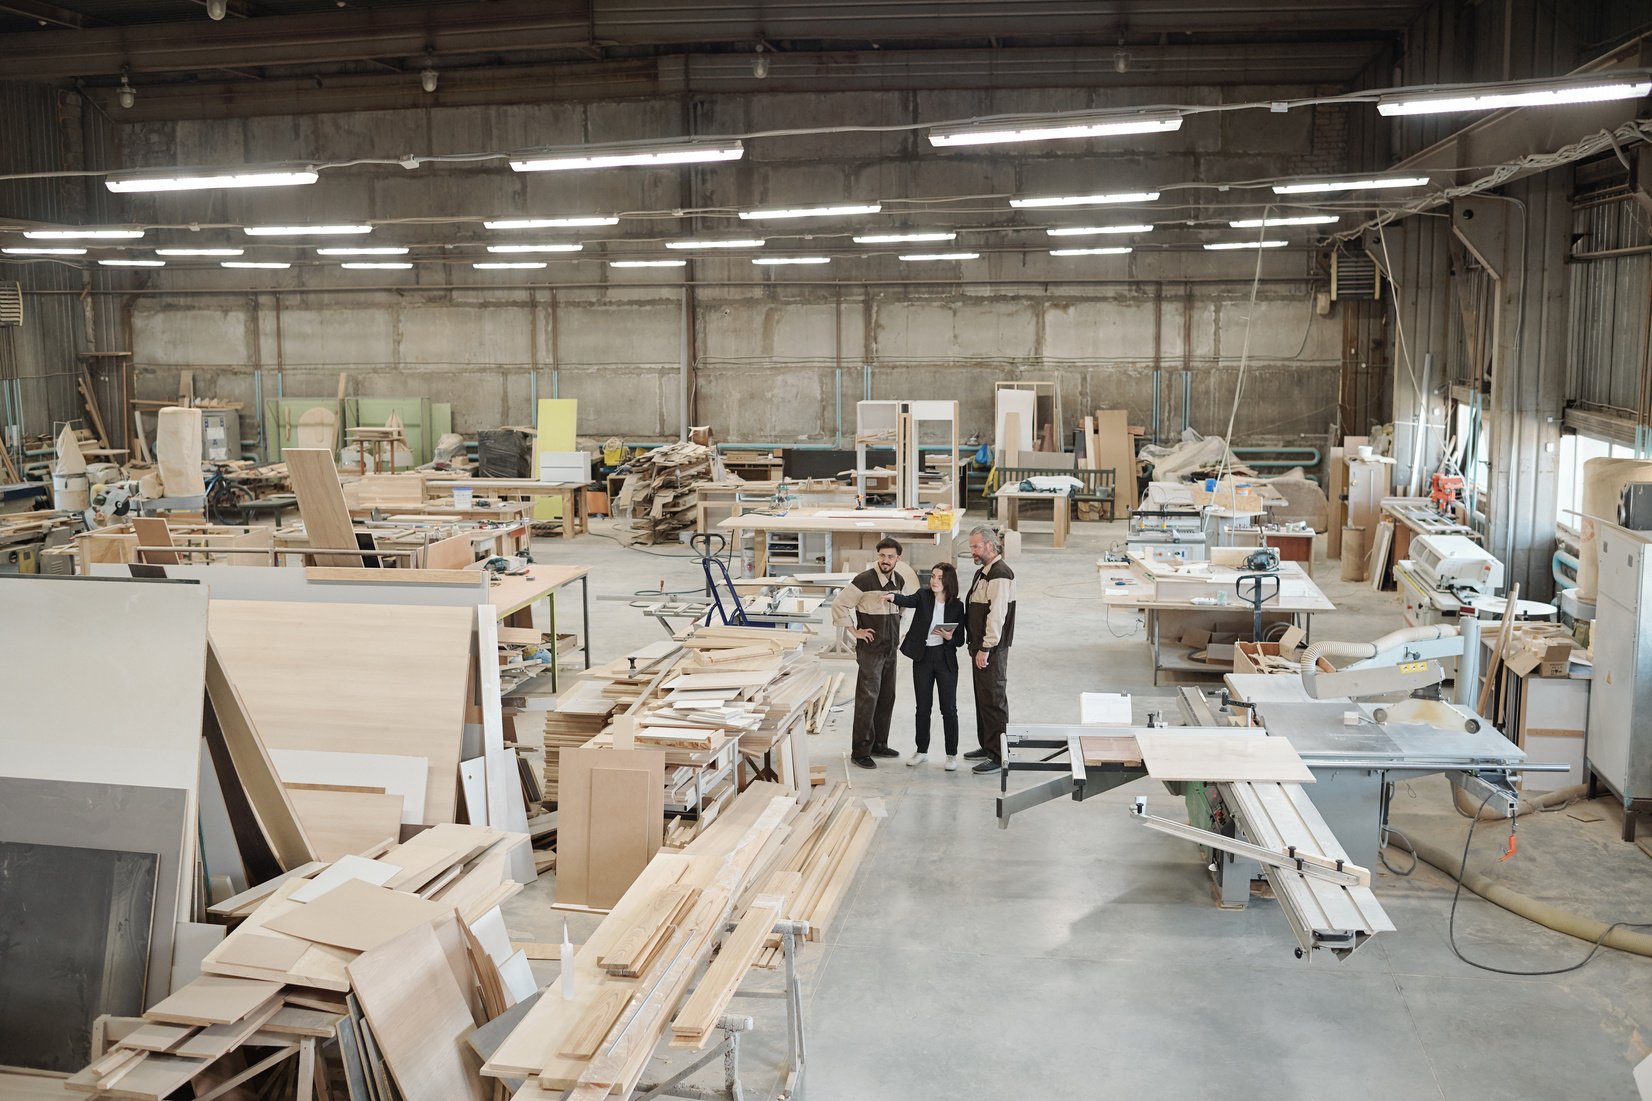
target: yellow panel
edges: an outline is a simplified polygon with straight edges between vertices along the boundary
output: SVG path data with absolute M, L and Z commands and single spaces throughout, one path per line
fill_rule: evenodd
M 540 456 L 547 452 L 570 452 L 576 449 L 577 421 L 577 399 L 541 399 L 538 403 L 536 421 L 537 435 L 534 453 L 535 468 L 531 476 L 538 479 Z M 541 497 L 535 499 L 534 516 L 535 521 L 561 520 L 562 499 L 558 497 Z

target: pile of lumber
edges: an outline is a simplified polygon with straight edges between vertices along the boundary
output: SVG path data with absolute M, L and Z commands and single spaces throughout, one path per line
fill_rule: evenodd
M 801 812 L 791 824 L 792 831 L 777 860 L 777 872 L 798 875 L 800 886 L 780 912 L 785 918 L 809 923 L 808 940 L 817 941 L 830 926 L 869 847 L 878 822 L 861 801 L 851 798 L 845 784 L 835 783 Z M 778 965 L 780 950 L 778 938 L 770 938 L 757 961 L 760 966 L 771 967 Z
M 574 749 L 583 747 L 604 730 L 619 704 L 613 697 L 604 694 L 602 682 L 582 678 L 556 698 L 554 710 L 547 713 L 544 729 L 543 799 L 549 804 L 557 804 L 560 777 L 559 752 L 563 748 Z
M 419 1101 L 485 1100 L 490 1094 L 463 1046 L 465 1036 L 535 992 L 527 957 L 512 947 L 498 907 L 521 887 L 508 878 L 509 851 L 527 844 L 527 837 L 474 826 L 439 825 L 374 855 L 306 865 L 212 909 L 239 924 L 201 961 L 202 974 L 153 1005 L 138 1019 L 105 1020 L 106 1051 L 64 1084 L 89 1096 L 161 1100 L 190 1085 L 195 1096 L 247 1084 L 243 1097 L 296 1080 L 298 1096 L 340 1096 Z
M 695 486 L 714 479 L 715 452 L 710 448 L 687 442 L 680 442 L 651 450 L 632 460 L 615 505 L 621 514 L 630 516 L 631 543 L 650 544 L 676 542 L 678 533 L 694 525 L 697 496 Z
M 563 975 L 532 1007 L 486 1061 L 481 1073 L 495 1078 L 528 1080 L 518 1098 L 548 1098 L 565 1089 L 574 1101 L 595 1101 L 611 1092 L 627 1097 L 637 1084 L 658 1042 L 669 1033 L 675 1047 L 701 1048 L 713 1037 L 717 1021 L 778 920 L 807 886 L 801 874 L 781 866 L 782 855 L 798 831 L 790 823 L 798 819 L 795 794 L 776 784 L 755 783 L 733 801 L 723 815 L 680 852 L 659 852 L 572 959 L 563 961 Z M 690 996 L 689 988 L 719 941 L 722 948 Z M 840 863 L 838 873 L 852 875 L 853 869 Z

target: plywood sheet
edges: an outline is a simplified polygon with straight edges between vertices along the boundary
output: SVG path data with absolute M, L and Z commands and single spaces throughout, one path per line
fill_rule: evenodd
M 179 893 L 188 794 L 183 790 L 0 777 L 0 836 L 10 841 L 159 855 L 145 1005 L 167 994 L 173 950 L 175 914 L 180 910 Z
M 1079 738 L 1084 765 L 1102 765 L 1113 764 L 1137 766 L 1142 765 L 1142 753 L 1134 736 L 1082 736 Z
M 280 972 L 284 972 L 298 962 L 308 948 L 303 941 L 257 933 L 245 933 L 227 942 L 216 958 L 228 963 Z
M 428 763 L 425 759 L 411 756 L 286 749 L 275 749 L 269 754 L 282 783 L 327 786 L 381 788 L 387 794 L 403 797 L 402 823 L 422 824 L 428 778 Z
M 664 750 L 562 749 L 559 754 L 559 777 L 557 902 L 600 907 L 612 907 L 636 879 L 660 845 L 663 831 Z
M 484 1101 L 488 1095 L 479 1075 L 479 1064 L 463 1038 L 475 1028 L 475 1021 L 449 966 L 435 929 L 427 923 L 408 930 L 352 962 L 348 969 L 353 988 L 374 1034 L 379 1049 L 405 1101 Z
M 282 987 L 279 983 L 228 977 L 208 974 L 199 978 L 150 1008 L 144 1015 L 148 1019 L 178 1024 L 209 1025 L 231 1023 L 242 1020 L 279 995 Z
M 142 1010 L 158 869 L 157 855 L 0 841 L 0 1064 L 72 1073 L 91 1060 L 90 1037 L 93 1020 L 102 1013 L 131 1016 Z
M 330 549 L 356 547 L 354 530 L 343 495 L 331 449 L 284 448 L 282 454 L 297 499 L 309 546 Z M 359 554 L 314 555 L 314 564 L 324 566 L 360 566 L 364 560 Z
M 349 880 L 358 880 L 375 885 L 383 885 L 403 870 L 400 866 L 382 860 L 368 859 L 353 854 L 342 858 L 294 891 L 290 897 L 296 902 L 310 902 Z
M 280 980 L 324 990 L 342 992 L 350 989 L 344 966 L 355 953 L 346 949 L 298 940 L 304 947 L 303 955 L 284 973 L 230 962 L 225 958 L 234 954 L 241 939 L 254 934 L 292 940 L 288 935 L 269 927 L 268 923 L 287 913 L 305 908 L 306 904 L 294 903 L 289 896 L 305 881 L 294 879 L 283 883 L 216 949 L 203 962 L 204 972 L 240 977 Z
M 268 928 L 319 943 L 363 952 L 371 950 L 417 925 L 426 924 L 451 912 L 451 907 L 425 900 L 415 895 L 358 881 L 348 881 L 312 902 L 294 908 L 271 919 L 267 924 Z
M 423 757 L 427 763 L 423 819 L 427 824 L 453 821 L 475 608 L 459 608 L 213 600 L 210 623 L 214 646 L 270 751 L 289 749 Z
M 1135 735 L 1149 775 L 1158 780 L 1207 781 L 1250 781 L 1292 783 L 1313 783 L 1314 777 L 1287 740 L 1281 737 L 1245 735 L 1139 734 Z
M 403 811 L 402 796 L 367 792 L 288 787 L 288 794 L 309 838 L 316 858 L 335 861 L 347 855 L 365 852 L 387 840 L 394 841 L 399 834 Z

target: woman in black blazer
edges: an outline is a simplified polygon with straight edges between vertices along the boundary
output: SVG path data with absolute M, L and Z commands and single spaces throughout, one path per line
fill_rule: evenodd
M 956 699 L 959 672 L 956 651 L 964 642 L 965 607 L 959 597 L 959 581 L 955 566 L 944 562 L 930 569 L 928 586 L 911 595 L 889 594 L 889 599 L 899 606 L 916 610 L 899 651 L 912 660 L 916 701 L 916 750 L 906 763 L 912 767 L 927 761 L 933 689 L 938 686 L 944 734 L 947 771 L 958 770 L 959 728 Z

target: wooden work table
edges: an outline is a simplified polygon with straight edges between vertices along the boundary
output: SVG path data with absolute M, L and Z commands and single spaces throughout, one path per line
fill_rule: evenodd
M 1152 649 L 1155 687 L 1161 683 L 1161 676 L 1218 678 L 1232 669 L 1190 659 L 1191 649 L 1179 643 L 1185 632 L 1194 628 L 1235 633 L 1246 639 L 1253 633 L 1254 609 L 1234 589 L 1244 570 L 1212 566 L 1204 574 L 1178 571 L 1132 556 L 1127 564 L 1098 563 L 1105 606 L 1139 608 L 1144 614 L 1148 645 Z M 1287 621 L 1311 633 L 1311 615 L 1336 609 L 1298 563 L 1283 562 L 1273 575 L 1279 579 L 1279 594 L 1263 602 L 1264 625 Z M 1190 595 L 1162 599 L 1155 593 L 1159 579 L 1200 582 L 1210 597 L 1227 599 L 1225 604 L 1197 604 Z
M 731 533 L 731 539 L 738 542 L 745 532 L 819 532 L 827 535 L 827 568 L 836 569 L 838 552 L 861 550 L 871 552 L 877 540 L 887 535 L 915 542 L 918 537 L 927 537 L 938 549 L 942 558 L 955 557 L 953 542 L 958 530 L 960 513 L 952 513 L 949 527 L 939 531 L 929 529 L 928 515 L 913 510 L 883 509 L 793 509 L 781 514 L 747 512 L 721 520 L 718 527 Z M 758 538 L 755 546 L 754 569 L 760 576 L 768 571 L 768 550 L 765 538 Z
M 433 478 L 426 481 L 427 488 L 437 491 L 468 488 L 486 496 L 506 499 L 551 496 L 560 497 L 562 502 L 561 524 L 563 537 L 570 540 L 577 534 L 584 534 L 588 529 L 581 499 L 585 484 L 569 482 L 544 482 L 528 479 L 484 478 Z
M 1011 487 L 998 489 L 994 495 L 1001 503 L 1004 526 L 1011 531 L 1019 531 L 1019 508 L 1022 501 L 1048 501 L 1052 504 L 1053 526 L 1053 546 L 1059 549 L 1065 547 L 1071 526 L 1072 496 L 1070 492 L 1027 491 Z
M 549 631 L 554 648 L 557 640 L 557 622 L 556 591 L 577 581 L 581 587 L 582 615 L 580 642 L 585 669 L 591 668 L 591 627 L 588 584 L 589 566 L 540 564 L 531 565 L 525 574 L 499 576 L 490 582 L 487 600 L 495 609 L 499 622 L 506 627 L 533 627 L 533 605 L 541 600 L 546 601 Z M 552 662 L 552 692 L 560 690 L 557 662 Z

